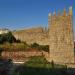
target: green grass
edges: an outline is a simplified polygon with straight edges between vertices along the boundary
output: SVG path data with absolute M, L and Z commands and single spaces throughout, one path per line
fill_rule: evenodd
M 62 75 L 64 72 L 66 68 L 67 70 L 66 66 L 62 65 L 54 64 L 53 62 L 51 63 L 47 62 L 47 60 L 42 56 L 37 56 L 35 57 L 31 57 L 29 61 L 25 63 L 21 66 L 20 66 L 15 70 L 16 74 L 16 75 L 20 74 L 18 75 Z
M 29 46 L 26 42 L 14 43 L 9 43 L 7 42 L 3 44 L 0 44 L 0 48 L 1 48 L 6 51 L 6 50 L 9 51 L 26 51 L 28 49 L 34 49 L 40 51 L 47 51 L 48 53 L 49 49 L 47 45 L 40 45 L 35 43 L 30 45 Z
M 23 43 L 15 43 L 9 44 L 11 43 L 4 43 L 6 44 L 0 45 L 0 49 L 1 48 L 6 51 L 23 51 L 28 49 L 26 48 L 30 48 L 29 47 L 27 44 Z
M 54 64 L 54 62 L 51 62 L 51 63 L 46 60 L 43 56 L 33 56 L 35 57 L 31 57 L 29 61 L 24 64 L 24 66 L 30 67 L 41 68 L 66 68 L 66 66 L 57 64 Z

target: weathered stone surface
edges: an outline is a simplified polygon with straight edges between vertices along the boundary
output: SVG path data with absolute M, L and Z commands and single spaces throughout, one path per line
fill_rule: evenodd
M 27 52 L 29 51 L 25 52 L 27 51 L 4 51 L 2 52 L 2 56 L 3 58 L 7 58 L 11 59 L 15 62 L 25 62 L 29 57 L 36 56 L 42 56 L 42 52 L 38 51 L 34 50 L 36 51 L 31 52 L 33 51 Z
M 13 35 L 17 38 L 15 39 L 20 39 L 21 41 L 25 41 L 29 44 L 35 43 L 47 45 L 48 43 L 48 31 L 43 28 L 39 27 L 38 28 L 34 28 L 22 30 L 14 32 L 13 31 Z
M 68 15 L 66 14 L 66 10 L 64 10 L 63 15 L 60 15 L 56 16 L 58 15 L 49 16 L 49 26 L 50 24 L 49 28 L 50 26 L 49 31 L 49 40 L 50 44 L 49 42 L 50 52 L 49 50 L 50 54 L 50 61 L 52 61 L 52 60 L 56 63 L 74 63 L 75 62 L 74 59 L 74 46 L 73 35 L 72 20 L 72 12 L 71 14 L 72 10 L 72 9 L 69 10 L 70 14 L 69 12 L 70 15 Z

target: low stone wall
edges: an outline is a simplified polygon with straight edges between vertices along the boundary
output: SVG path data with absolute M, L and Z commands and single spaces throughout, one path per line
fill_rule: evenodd
M 7 59 L 11 59 L 15 62 L 20 62 L 27 61 L 29 57 L 30 58 L 32 56 L 41 56 L 42 54 L 43 53 L 38 51 L 37 53 L 36 51 L 32 52 L 20 51 L 3 51 L 2 53 L 2 57 Z

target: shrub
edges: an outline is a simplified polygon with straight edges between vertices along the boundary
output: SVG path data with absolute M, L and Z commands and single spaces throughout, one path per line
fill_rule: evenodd
M 39 48 L 39 44 L 35 43 L 33 43 L 32 45 L 31 43 L 31 48 Z
M 16 43 L 21 43 L 21 40 L 17 39 L 19 40 L 16 40 Z
M 3 48 L 0 48 L 0 57 L 1 55 L 1 54 L 3 50 Z
M 7 42 L 11 43 L 16 42 L 16 38 L 13 36 L 11 32 L 10 32 L 6 34 L 1 34 L 0 37 L 0 44 L 2 44 L 6 42 Z
M 10 32 L 8 33 L 7 33 L 5 37 L 6 37 L 6 41 L 10 43 L 16 42 L 16 40 L 14 36 L 13 36 L 11 32 Z
M 35 48 L 39 50 L 43 50 L 47 52 L 49 51 L 49 46 L 47 45 L 40 45 L 36 43 L 32 43 L 34 44 L 31 44 L 31 48 Z
M 28 67 L 39 68 L 54 69 L 59 68 L 66 68 L 66 66 L 64 65 L 55 64 L 53 60 L 50 62 L 47 61 L 46 58 L 45 58 L 42 56 L 34 56 L 30 58 L 29 61 L 25 62 L 24 66 Z
M 3 39 L 4 39 L 2 35 L 0 35 L 0 44 L 3 44 Z

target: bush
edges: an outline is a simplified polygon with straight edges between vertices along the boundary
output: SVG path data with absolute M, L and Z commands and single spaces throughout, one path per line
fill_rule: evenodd
M 46 58 L 45 58 L 42 56 L 34 56 L 30 58 L 29 61 L 25 62 L 25 64 L 24 65 L 28 67 L 32 67 L 41 68 L 53 68 L 51 69 L 58 68 L 66 68 L 66 66 L 64 65 L 55 64 L 53 60 L 50 62 L 47 61 Z
M 6 42 L 12 43 L 17 41 L 16 40 L 14 36 L 13 36 L 11 32 L 10 32 L 6 34 L 1 34 L 0 37 L 0 44 L 2 44 Z
M 31 44 L 31 48 L 35 48 L 39 50 L 43 50 L 47 52 L 49 51 L 49 46 L 47 45 L 40 45 L 36 43 L 32 43 L 34 44 Z
M 6 34 L 5 38 L 6 36 L 6 41 L 10 43 L 16 42 L 16 40 L 14 36 L 13 36 L 11 32 L 10 32 L 7 34 Z
M 21 43 L 21 40 L 17 39 L 19 40 L 16 40 L 16 43 Z
M 0 35 L 0 44 L 3 44 L 3 36 Z
M 39 68 L 37 67 L 42 68 L 44 68 L 48 62 L 47 61 L 43 56 L 34 56 L 30 58 L 29 61 L 27 61 L 24 65 L 28 67 L 34 67 Z
M 39 48 L 39 44 L 35 43 L 33 43 L 32 45 L 31 43 L 31 48 L 37 48 L 38 49 Z
M 15 72 L 16 72 L 17 75 L 62 75 L 64 71 L 66 68 L 64 66 L 60 65 L 58 65 L 54 64 L 53 60 L 52 63 L 48 63 L 46 59 L 42 56 L 34 56 L 36 57 L 31 57 L 29 61 L 25 62 L 25 64 L 17 68 Z M 60 66 L 62 67 L 59 67 Z
M 42 45 L 40 46 L 41 48 L 40 49 L 44 51 L 49 52 L 49 46 L 47 45 Z
M 0 57 L 1 55 L 1 54 L 3 50 L 3 48 L 0 48 Z

